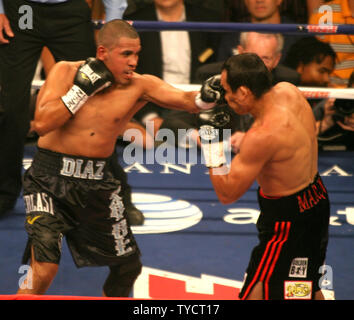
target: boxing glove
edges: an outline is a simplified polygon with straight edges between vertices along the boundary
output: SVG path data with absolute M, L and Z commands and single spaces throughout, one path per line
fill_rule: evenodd
M 224 139 L 230 137 L 233 126 L 234 115 L 228 105 L 222 105 L 211 109 L 202 111 L 197 115 L 198 119 L 197 120 L 199 128 L 199 134 L 201 145 L 201 147 L 203 154 L 206 167 L 218 167 L 226 163 L 226 159 L 223 147 L 223 143 Z
M 61 98 L 64 104 L 73 115 L 78 111 L 87 100 L 91 96 L 101 90 L 110 86 L 114 81 L 114 77 L 110 70 L 105 66 L 104 62 L 98 59 L 94 58 L 88 58 L 83 65 L 79 67 L 74 79 L 73 85 L 69 91 L 63 96 Z
M 206 110 L 214 107 L 218 103 L 224 103 L 224 90 L 220 82 L 221 76 L 220 74 L 211 77 L 204 81 L 204 83 L 202 84 L 200 92 L 196 95 L 195 102 L 199 109 Z

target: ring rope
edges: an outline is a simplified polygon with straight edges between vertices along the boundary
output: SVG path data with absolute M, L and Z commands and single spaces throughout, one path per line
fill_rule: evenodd
M 305 97 L 315 99 L 335 98 L 346 99 L 350 99 L 354 100 L 354 88 L 345 88 L 341 89 L 333 88 L 329 88 L 307 87 L 297 87 L 304 93 Z M 170 84 L 173 86 L 182 90 L 187 91 L 199 91 L 201 86 L 200 84 Z M 32 83 L 32 89 L 40 89 L 44 82 L 43 80 L 34 80 Z
M 304 96 L 309 99 L 323 99 L 332 98 L 345 99 L 354 100 L 354 88 L 345 88 L 341 89 L 333 88 L 306 87 L 299 86 L 298 89 L 303 92 Z M 175 84 L 177 85 L 171 84 L 174 86 L 185 91 L 199 91 L 201 86 L 202 85 L 196 84 L 192 85 L 188 84 Z
M 246 31 L 250 31 L 274 33 L 282 33 L 299 35 L 310 34 L 354 34 L 354 24 L 328 25 L 293 24 L 278 24 L 248 23 L 214 22 L 175 22 L 153 21 L 128 21 L 139 31 L 157 31 L 174 30 L 180 31 L 185 30 L 189 31 L 212 32 L 223 32 Z M 92 20 L 97 29 L 101 28 L 104 23 L 104 20 Z

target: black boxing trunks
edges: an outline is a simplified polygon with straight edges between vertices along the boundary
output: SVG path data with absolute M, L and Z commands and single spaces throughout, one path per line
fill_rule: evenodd
M 259 187 L 258 192 L 258 200 L 261 212 L 257 222 L 257 227 L 259 234 L 259 244 L 253 249 L 247 270 L 243 287 L 239 295 L 240 299 L 246 299 L 256 284 L 262 282 L 264 299 L 280 300 L 285 299 L 314 299 L 314 293 L 320 289 L 319 281 L 321 277 L 320 268 L 324 263 L 328 240 L 328 234 L 330 210 L 330 206 L 327 191 L 318 173 L 312 183 L 302 190 L 292 195 L 278 198 L 265 196 Z
M 59 264 L 61 253 L 62 238 L 65 237 L 72 256 L 77 267 L 89 266 L 118 265 L 138 258 L 140 254 L 138 247 L 126 218 L 126 213 L 122 200 L 120 182 L 114 178 L 109 166 L 110 158 L 102 159 L 92 159 L 62 154 L 39 148 L 29 169 L 25 172 L 23 185 L 26 214 L 25 228 L 28 234 L 27 245 L 23 257 L 23 263 L 27 263 L 31 255 L 31 247 L 33 247 L 35 259 L 40 262 L 49 262 Z

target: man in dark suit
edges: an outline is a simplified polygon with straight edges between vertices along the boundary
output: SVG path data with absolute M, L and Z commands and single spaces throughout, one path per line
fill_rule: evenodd
M 257 53 L 263 61 L 269 70 L 272 72 L 274 84 L 279 82 L 286 81 L 298 86 L 300 83 L 300 75 L 294 70 L 279 63 L 281 59 L 284 40 L 281 34 L 269 34 L 253 32 L 242 32 L 240 35 L 240 43 L 234 50 L 234 54 L 250 52 L 248 53 Z M 211 76 L 220 73 L 224 61 L 220 61 L 201 66 L 197 71 L 195 76 L 199 84 Z
M 232 21 L 235 22 L 259 23 L 266 24 L 289 24 L 296 23 L 280 12 L 280 8 L 283 0 L 269 0 L 265 1 L 253 0 L 242 0 L 249 14 L 241 21 Z M 225 61 L 228 57 L 232 56 L 232 49 L 238 45 L 239 36 L 239 32 L 228 32 L 221 36 L 220 44 L 217 55 L 217 61 Z M 283 54 L 281 60 L 285 56 L 290 46 L 296 41 L 296 37 L 292 35 L 284 35 Z
M 163 31 L 155 32 L 139 32 L 142 48 L 139 54 L 139 61 L 136 71 L 141 74 L 151 74 L 157 76 L 170 83 L 177 84 L 187 84 L 196 82 L 195 76 L 197 68 L 204 64 L 216 61 L 216 53 L 218 46 L 219 33 L 177 31 Z M 185 3 L 184 0 L 154 0 L 153 2 L 136 8 L 132 13 L 129 8 L 123 18 L 127 20 L 139 21 L 190 22 L 216 22 L 220 21 L 219 15 L 217 11 L 211 11 L 203 7 L 189 3 Z M 154 131 L 151 135 L 155 136 L 165 117 L 169 115 L 172 110 L 166 110 L 152 103 L 148 103 L 140 110 L 135 114 L 134 119 L 141 125 L 143 131 L 147 121 L 152 121 L 154 124 Z
M 185 66 L 183 72 L 190 70 L 184 83 L 193 83 L 196 70 L 199 66 L 206 62 L 214 62 L 218 43 L 218 34 L 212 34 L 204 32 L 184 32 L 164 31 L 162 32 L 140 32 L 142 49 L 139 55 L 139 63 L 137 69 L 137 73 L 146 73 L 155 75 L 166 80 L 164 75 L 167 69 L 173 68 L 172 64 L 178 63 L 177 58 L 180 60 L 184 59 L 185 64 L 190 64 Z M 210 11 L 202 7 L 186 3 L 182 0 L 172 0 L 168 1 L 162 0 L 154 0 L 154 2 L 138 9 L 134 12 L 128 15 L 124 15 L 124 19 L 132 20 L 176 22 L 182 21 L 205 22 L 216 22 L 220 21 L 217 12 Z M 168 60 L 174 57 L 167 51 L 176 51 L 175 43 L 177 45 L 176 61 Z M 190 53 L 189 58 L 185 53 Z M 170 71 L 177 73 L 179 70 Z M 166 39 L 163 35 L 167 35 Z

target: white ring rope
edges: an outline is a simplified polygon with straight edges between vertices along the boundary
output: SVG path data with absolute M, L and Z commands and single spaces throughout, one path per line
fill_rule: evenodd
M 341 89 L 333 88 L 306 87 L 298 87 L 304 94 L 306 98 L 321 99 L 329 98 L 348 99 L 354 100 L 354 88 L 345 88 Z M 171 84 L 175 87 L 185 91 L 199 91 L 201 86 L 200 84 Z M 43 80 L 34 80 L 32 83 L 32 89 L 40 89 L 44 82 Z

